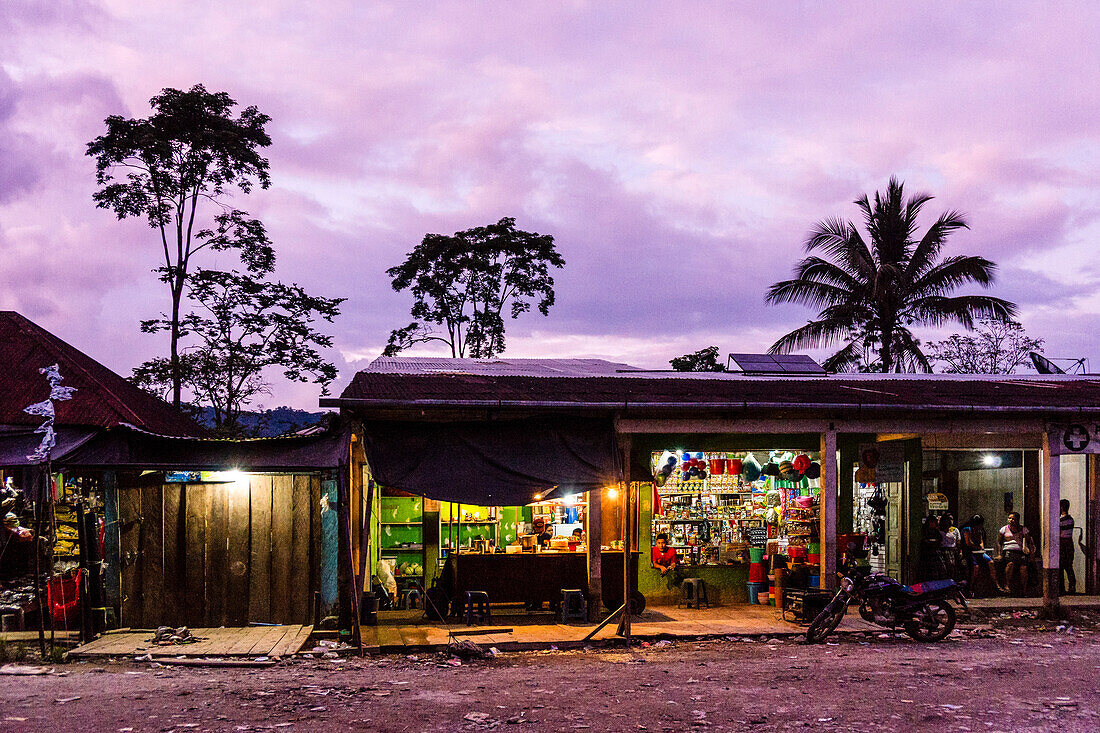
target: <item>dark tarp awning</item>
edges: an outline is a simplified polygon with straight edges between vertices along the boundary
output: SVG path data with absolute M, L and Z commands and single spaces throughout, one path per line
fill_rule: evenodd
M 257 439 L 229 440 L 178 437 L 158 435 L 127 426 L 104 431 L 65 457 L 64 463 L 72 466 L 109 468 L 114 467 L 137 467 L 149 469 L 194 470 L 315 470 L 332 469 L 349 462 L 350 430 L 346 428 L 316 434 Z
M 485 505 L 526 505 L 556 486 L 560 492 L 582 492 L 617 483 L 622 473 L 612 421 L 571 417 L 447 423 L 370 421 L 364 424 L 364 448 L 374 478 L 380 485 L 435 499 Z
M 35 427 L 18 425 L 2 425 L 0 429 L 0 466 L 11 467 L 37 465 L 29 457 L 40 445 L 44 434 L 34 432 Z M 61 426 L 55 428 L 55 445 L 51 452 L 51 459 L 56 462 L 64 460 L 76 450 L 93 438 L 100 428 L 90 428 Z

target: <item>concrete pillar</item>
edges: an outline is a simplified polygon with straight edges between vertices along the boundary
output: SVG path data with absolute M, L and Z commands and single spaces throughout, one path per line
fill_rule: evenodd
M 590 622 L 598 622 L 602 614 L 602 493 L 602 489 L 592 489 L 587 496 L 587 522 L 588 526 L 587 539 L 588 587 L 588 617 Z
M 821 491 L 819 512 L 821 555 L 820 561 L 821 587 L 827 590 L 833 590 L 836 584 L 838 482 L 837 447 L 837 432 L 833 429 L 827 429 L 821 436 Z
M 1044 432 L 1040 461 L 1041 484 L 1040 489 L 1040 499 L 1042 534 L 1041 556 L 1043 568 L 1042 574 L 1043 588 L 1043 614 L 1048 617 L 1057 617 L 1060 613 L 1059 586 L 1060 562 L 1059 522 L 1060 518 L 1060 463 L 1059 456 L 1051 452 L 1051 437 L 1049 432 Z

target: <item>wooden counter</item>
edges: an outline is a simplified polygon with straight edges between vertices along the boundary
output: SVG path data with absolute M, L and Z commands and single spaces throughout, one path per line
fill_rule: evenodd
M 560 601 L 562 588 L 588 590 L 587 555 L 581 552 L 539 553 L 491 554 L 453 554 L 448 556 L 443 571 L 441 584 L 450 599 L 462 599 L 466 590 L 487 592 L 491 603 L 514 603 L 537 604 Z M 602 584 L 604 605 L 611 610 L 622 604 L 623 575 L 623 556 L 621 551 L 602 551 Z M 636 592 L 637 582 L 638 552 L 633 552 L 631 586 Z

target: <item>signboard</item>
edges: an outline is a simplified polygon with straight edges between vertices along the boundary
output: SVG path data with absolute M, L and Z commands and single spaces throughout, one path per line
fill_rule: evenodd
M 1089 454 L 1100 454 L 1100 425 L 1093 423 L 1075 423 L 1052 425 L 1048 427 L 1052 455 Z
M 949 507 L 948 497 L 942 493 L 935 492 L 927 495 L 926 498 L 929 512 L 938 512 L 947 511 Z

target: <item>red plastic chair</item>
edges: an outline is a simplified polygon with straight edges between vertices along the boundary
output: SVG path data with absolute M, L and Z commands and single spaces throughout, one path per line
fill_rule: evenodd
M 69 570 L 62 574 L 49 579 L 47 585 L 47 602 L 55 627 L 60 626 L 66 628 L 77 625 L 80 620 L 80 596 L 85 572 L 83 568 Z

